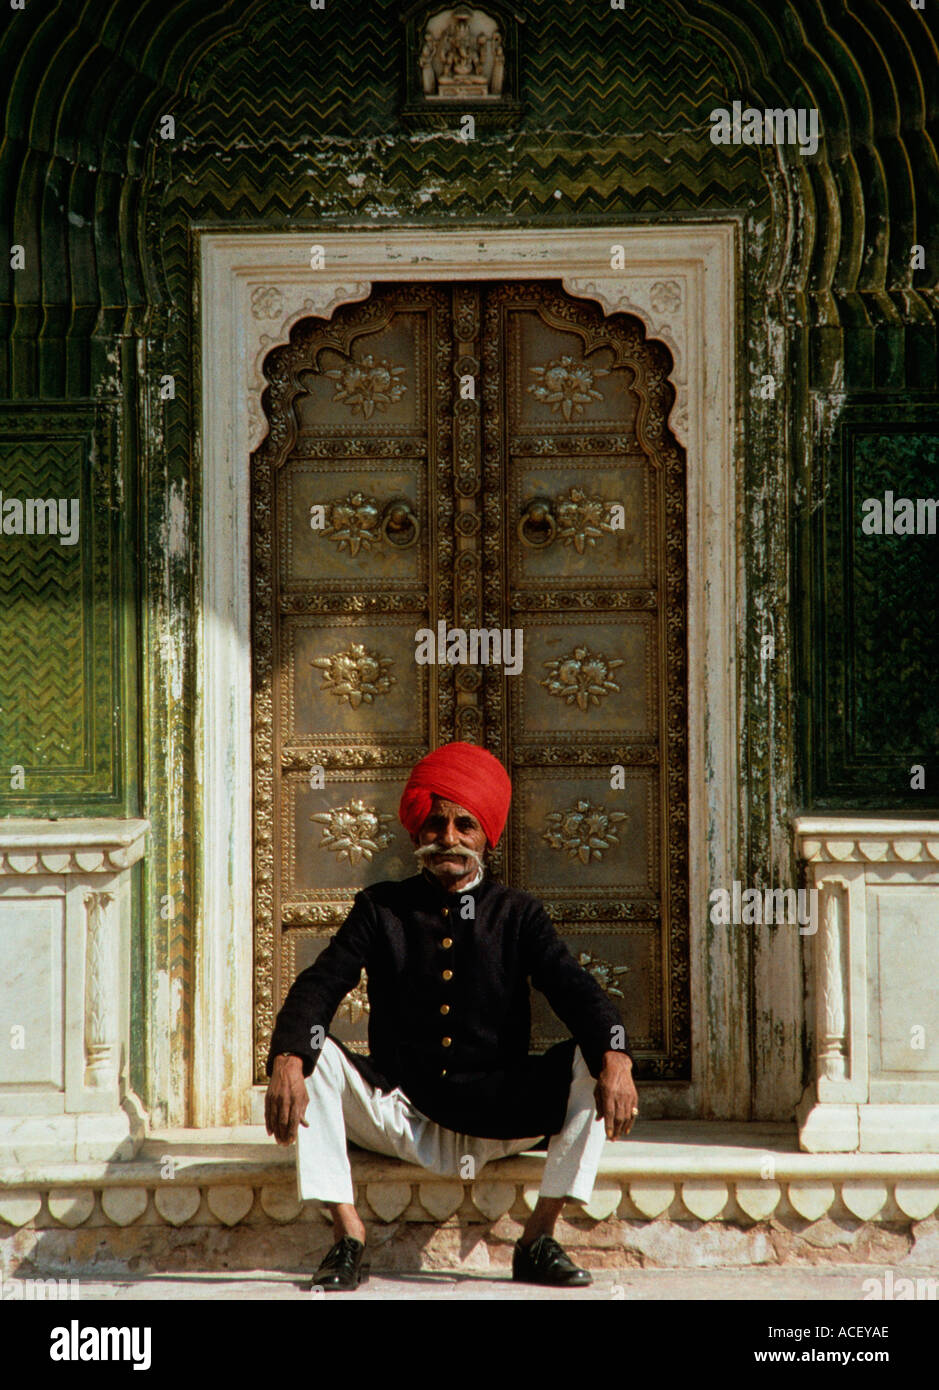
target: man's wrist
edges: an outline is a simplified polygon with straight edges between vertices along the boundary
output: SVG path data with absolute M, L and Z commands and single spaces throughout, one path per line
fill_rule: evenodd
M 285 1066 L 289 1067 L 292 1062 L 297 1062 L 302 1069 L 303 1059 L 299 1054 L 288 1052 L 282 1052 L 275 1055 L 274 1060 L 275 1066 L 279 1061 Z
M 631 1071 L 632 1067 L 632 1060 L 630 1056 L 623 1052 L 615 1050 L 606 1050 L 602 1056 L 602 1064 L 604 1067 L 609 1066 L 619 1066 L 625 1064 Z

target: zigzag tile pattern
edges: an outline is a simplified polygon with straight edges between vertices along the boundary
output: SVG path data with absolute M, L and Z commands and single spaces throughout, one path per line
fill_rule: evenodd
M 0 638 L 3 654 L 0 670 L 0 759 L 7 774 L 11 763 L 25 767 L 27 795 L 34 772 L 75 772 L 88 758 L 88 733 L 85 721 L 85 636 L 82 558 L 78 547 L 63 547 L 56 536 L 1 536 L 0 543 Z M 75 497 L 80 493 L 82 455 L 77 443 L 64 444 L 21 442 L 0 447 L 0 471 L 4 498 Z
M 329 2 L 321 12 L 297 5 L 267 4 L 249 46 L 245 46 L 243 31 L 212 47 L 195 69 L 189 90 L 186 129 L 198 143 L 216 143 L 223 148 L 230 148 L 233 132 L 244 145 L 260 147 L 281 142 L 303 152 L 304 147 L 313 148 L 326 136 L 360 141 L 388 135 L 396 126 L 400 69 L 398 54 L 403 32 L 397 0 L 378 0 L 350 21 L 349 9 Z
M 562 5 L 542 0 L 525 8 L 528 17 L 524 32 L 526 99 L 529 104 L 528 129 L 592 130 L 602 135 L 647 134 L 654 132 L 686 133 L 702 127 L 702 113 L 724 103 L 727 91 L 733 89 L 733 66 L 712 41 L 687 29 L 667 6 L 647 0 L 620 12 L 603 5 Z
M 137 218 L 154 183 L 165 180 L 167 156 L 155 134 L 160 116 L 172 111 L 178 123 L 175 157 L 182 177 L 207 177 L 205 197 L 190 200 L 202 215 L 273 221 L 333 215 L 490 215 L 500 206 L 537 216 L 554 187 L 518 198 L 489 179 L 453 191 L 460 167 L 448 155 L 423 158 L 425 141 L 402 139 L 396 116 L 402 72 L 400 18 L 395 0 L 378 0 L 353 16 L 340 4 L 313 12 L 292 0 L 114 0 L 105 13 L 90 0 L 78 5 L 54 2 L 14 14 L 0 36 L 0 61 L 9 74 L 0 178 L 3 202 L 31 255 L 15 277 L 3 266 L 13 347 L 0 366 L 0 391 L 36 394 L 37 355 L 18 345 L 37 336 L 54 339 L 47 375 L 59 391 L 84 370 L 80 345 L 92 331 L 122 331 L 122 305 L 141 312 L 161 284 L 163 268 L 141 265 Z M 889 325 L 907 314 L 934 331 L 939 237 L 936 16 L 889 0 L 855 0 L 850 7 L 791 0 L 769 7 L 757 0 L 637 0 L 621 13 L 603 5 L 534 0 L 525 6 L 522 65 L 527 115 L 508 141 L 511 182 L 524 175 L 528 138 L 542 131 L 597 134 L 596 162 L 608 138 L 634 137 L 633 171 L 645 180 L 616 207 L 613 189 L 584 191 L 582 204 L 558 177 L 567 213 L 679 209 L 700 187 L 711 187 L 708 206 L 732 205 L 739 152 L 715 151 L 701 142 L 707 109 L 736 95 L 759 104 L 817 103 L 828 138 L 817 162 L 785 161 L 786 199 L 803 204 L 801 236 L 779 239 L 782 257 L 768 281 L 805 298 L 795 309 L 805 322 Z M 356 161 L 374 139 L 372 195 L 342 186 L 342 172 L 322 180 L 319 167 L 339 141 Z M 698 144 L 693 178 L 643 146 L 654 134 Z M 279 140 L 296 161 L 285 183 L 266 157 Z M 420 185 L 430 177 L 452 186 L 421 202 Z M 914 243 L 926 247 L 926 269 L 913 269 L 909 252 Z M 55 353 L 73 354 L 66 371 L 55 370 Z M 755 159 L 769 178 L 774 161 Z
M 237 34 L 215 46 L 194 72 L 189 94 L 199 114 L 192 126 L 200 141 L 228 145 L 234 130 L 250 143 L 312 143 L 324 136 L 360 140 L 392 134 L 397 128 L 397 100 L 402 74 L 399 5 L 381 0 L 369 8 L 369 24 L 350 25 L 340 6 L 320 12 L 293 11 L 288 19 L 271 6 L 272 16 L 252 46 L 251 72 L 245 69 L 245 51 Z M 679 132 L 701 124 L 701 113 L 720 103 L 733 83 L 732 65 L 713 42 L 698 34 L 694 43 L 676 16 L 655 0 L 631 5 L 629 15 L 596 5 L 558 5 L 555 0 L 537 0 L 525 6 L 523 84 L 527 110 L 521 129 L 589 130 L 604 135 L 653 130 Z
M 629 18 L 603 7 L 559 6 L 542 1 L 526 8 L 524 35 L 524 119 L 518 132 L 486 134 L 467 144 L 454 135 L 402 134 L 396 108 L 401 56 L 395 7 L 384 2 L 373 7 L 369 26 L 349 30 L 338 12 L 296 16 L 288 27 L 274 10 L 248 52 L 232 39 L 216 46 L 194 73 L 183 146 L 159 168 L 160 207 L 154 213 L 167 289 L 174 302 L 184 302 L 191 273 L 186 226 L 191 219 L 295 225 L 330 218 L 441 217 L 464 219 L 521 215 L 541 218 L 611 216 L 768 203 L 759 149 L 718 150 L 702 133 L 702 113 L 723 102 L 734 81 L 732 66 L 713 41 L 695 34 L 659 5 L 645 4 Z M 313 91 L 307 74 L 315 69 L 322 75 Z

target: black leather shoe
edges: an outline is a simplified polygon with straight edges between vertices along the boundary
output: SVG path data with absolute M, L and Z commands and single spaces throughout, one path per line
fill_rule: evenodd
M 574 1265 L 559 1243 L 550 1236 L 543 1235 L 527 1246 L 522 1246 L 520 1242 L 516 1243 L 513 1255 L 513 1281 L 564 1287 L 584 1287 L 593 1283 L 589 1272 Z
M 351 1236 L 345 1236 L 329 1250 L 313 1278 L 313 1288 L 320 1287 L 327 1291 L 353 1291 L 368 1280 L 370 1268 L 369 1262 L 363 1262 L 366 1245 Z

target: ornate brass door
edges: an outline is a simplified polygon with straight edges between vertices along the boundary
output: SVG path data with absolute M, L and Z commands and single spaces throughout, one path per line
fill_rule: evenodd
M 544 283 L 378 286 L 367 302 L 338 310 L 331 320 L 305 319 L 267 361 L 269 434 L 252 459 L 254 649 L 256 1065 L 261 1080 L 274 1014 L 297 971 L 316 958 L 362 885 L 414 872 L 411 844 L 395 816 L 403 782 L 417 757 L 451 738 L 481 743 L 503 760 L 514 782 L 512 815 L 492 865 L 499 876 L 539 896 L 569 945 L 618 1003 L 647 1078 L 686 1078 L 690 1054 L 688 990 L 684 455 L 665 424 L 672 397 L 668 354 L 628 315 L 613 316 Z M 416 633 L 489 630 L 521 643 L 521 666 L 416 662 Z M 344 1003 L 334 1027 L 352 1046 L 365 1046 L 367 1001 L 362 986 Z M 533 1047 L 542 1048 L 565 1034 L 544 1000 L 535 999 Z

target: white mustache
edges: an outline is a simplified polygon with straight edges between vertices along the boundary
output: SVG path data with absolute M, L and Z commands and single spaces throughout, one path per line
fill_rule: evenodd
M 482 868 L 482 858 L 476 851 L 464 846 L 442 848 L 434 843 L 416 848 L 414 852 L 419 867 L 423 867 L 426 859 L 435 855 L 446 854 L 465 859 L 471 863 L 478 869 Z

